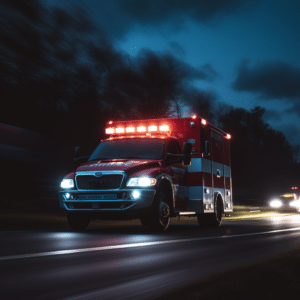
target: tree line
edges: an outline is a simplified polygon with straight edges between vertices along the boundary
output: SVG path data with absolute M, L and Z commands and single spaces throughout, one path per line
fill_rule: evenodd
M 0 5 L 0 123 L 8 124 L 44 133 L 54 138 L 59 143 L 66 146 L 87 145 L 91 150 L 103 136 L 105 123 L 111 119 L 118 120 L 156 118 L 171 116 L 178 117 L 182 115 L 182 106 L 187 108 L 232 134 L 231 148 L 233 187 L 247 198 L 279 192 L 299 184 L 300 176 L 297 149 L 291 147 L 282 132 L 273 129 L 263 119 L 265 110 L 259 106 L 251 110 L 235 108 L 219 103 L 214 95 L 192 87 L 189 82 L 199 76 L 192 68 L 168 53 L 157 53 L 144 49 L 134 58 L 114 48 L 113 43 L 91 20 L 89 16 L 83 9 L 76 7 L 67 10 L 58 6 L 47 6 L 38 0 L 1 0 Z

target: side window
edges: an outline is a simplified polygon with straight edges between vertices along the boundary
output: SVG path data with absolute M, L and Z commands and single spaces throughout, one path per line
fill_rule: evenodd
M 179 146 L 177 142 L 173 140 L 171 140 L 168 145 L 167 152 L 167 153 L 176 154 L 180 154 L 180 150 Z

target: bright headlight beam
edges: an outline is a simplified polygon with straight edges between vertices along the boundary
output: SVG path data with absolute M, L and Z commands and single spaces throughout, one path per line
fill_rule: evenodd
M 275 200 L 270 201 L 270 206 L 274 208 L 278 208 L 282 206 L 282 201 L 281 201 L 277 199 L 273 199 Z
M 156 179 L 154 178 L 145 177 L 141 177 L 139 178 L 132 178 L 128 180 L 127 186 L 138 187 L 145 187 L 154 186 L 156 183 Z
M 65 189 L 74 188 L 74 180 L 72 179 L 63 179 L 60 186 Z

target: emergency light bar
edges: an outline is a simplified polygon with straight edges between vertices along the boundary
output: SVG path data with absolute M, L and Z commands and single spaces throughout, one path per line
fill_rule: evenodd
M 120 127 L 121 126 L 113 127 L 109 127 L 105 129 L 105 133 L 109 135 L 114 134 L 120 134 L 131 133 L 129 134 L 138 133 L 162 133 L 166 133 L 170 132 L 170 128 L 169 125 L 165 124 L 161 125 L 154 125 L 146 126 L 142 125 L 138 126 L 134 126 Z

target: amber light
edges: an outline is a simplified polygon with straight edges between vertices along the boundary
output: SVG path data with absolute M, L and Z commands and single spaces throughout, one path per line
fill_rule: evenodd
M 157 131 L 158 127 L 157 129 L 157 126 L 153 125 L 152 126 L 148 126 L 148 131 L 151 132 Z
M 229 134 L 227 134 L 226 137 L 227 139 L 231 139 L 231 135 Z
M 198 116 L 194 115 L 193 114 L 192 119 L 196 119 L 197 117 Z
M 141 126 L 137 127 L 137 132 L 146 132 L 146 127 L 144 126 Z
M 116 133 L 124 133 L 125 131 L 126 130 L 122 127 L 118 127 L 117 129 L 116 127 Z
M 201 123 L 204 125 L 208 124 L 206 123 L 208 122 L 204 119 L 201 119 Z
M 115 130 L 114 132 L 114 128 L 106 128 L 106 131 L 105 129 L 106 134 L 114 134 Z
M 169 131 L 169 126 L 167 125 L 161 125 L 160 127 L 159 125 L 159 130 L 162 131 Z

